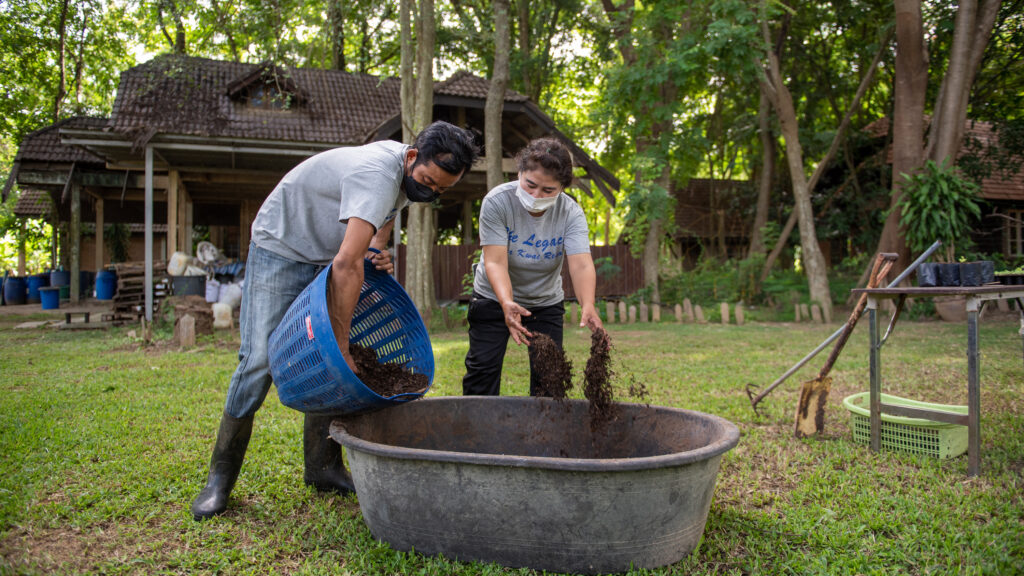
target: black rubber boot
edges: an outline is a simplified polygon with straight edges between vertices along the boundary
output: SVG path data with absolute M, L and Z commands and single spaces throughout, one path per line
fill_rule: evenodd
M 329 426 L 334 417 L 321 415 L 306 414 L 304 422 L 304 453 L 305 465 L 304 482 L 322 492 L 335 492 L 343 495 L 354 492 L 354 485 L 352 479 L 343 462 L 341 446 L 329 437 Z
M 253 416 L 237 419 L 225 413 L 222 417 L 211 461 L 207 483 L 192 504 L 191 509 L 194 519 L 199 521 L 221 514 L 226 510 L 229 495 L 234 486 L 240 471 L 251 435 L 253 423 Z

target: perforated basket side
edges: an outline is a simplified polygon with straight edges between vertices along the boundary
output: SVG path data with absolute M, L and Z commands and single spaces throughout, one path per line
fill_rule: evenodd
M 920 419 L 913 419 L 913 421 L 925 422 L 924 426 L 905 423 L 910 419 L 881 414 L 880 444 L 883 448 L 942 459 L 957 457 L 967 451 L 967 430 L 966 426 L 952 425 L 936 422 L 932 424 Z M 851 428 L 854 441 L 863 444 L 870 444 L 870 418 L 862 413 L 865 409 L 860 404 L 866 401 L 868 392 L 849 396 L 844 402 L 851 414 Z M 908 404 L 912 401 L 889 395 L 882 394 L 883 401 L 892 404 Z M 913 404 L 925 404 L 917 401 Z

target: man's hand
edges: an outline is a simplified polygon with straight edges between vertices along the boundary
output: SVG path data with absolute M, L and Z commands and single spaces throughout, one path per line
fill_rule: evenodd
M 379 253 L 368 251 L 368 257 L 374 265 L 376 270 L 383 271 L 389 274 L 391 274 L 394 268 L 392 255 L 387 249 L 379 251 Z
M 518 344 L 525 345 L 529 345 L 528 338 L 532 338 L 533 334 L 524 327 L 521 322 L 521 316 L 531 316 L 530 311 L 512 301 L 506 301 L 502 306 L 505 321 L 512 339 Z

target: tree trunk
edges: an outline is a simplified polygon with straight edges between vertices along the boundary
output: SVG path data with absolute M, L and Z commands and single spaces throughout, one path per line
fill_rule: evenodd
M 532 62 L 531 46 L 530 41 L 530 4 L 529 0 L 517 0 L 518 16 L 518 39 L 521 63 L 521 74 L 523 85 L 524 93 L 528 95 L 533 92 L 531 72 Z
M 436 240 L 436 228 L 432 204 L 414 203 L 409 206 L 408 246 L 406 267 L 407 277 L 407 290 L 425 322 L 429 323 L 433 309 L 437 306 L 433 274 L 433 246 Z M 434 0 L 420 0 L 420 8 L 416 22 L 417 33 L 415 99 L 412 127 L 413 133 L 417 134 L 429 124 L 432 118 L 433 60 L 435 36 Z
M 759 108 L 759 137 L 761 145 L 762 159 L 758 188 L 758 194 L 755 215 L 751 233 L 751 240 L 747 256 L 752 256 L 765 251 L 764 239 L 762 230 L 767 224 L 772 181 L 775 161 L 775 139 L 771 129 L 770 118 L 771 104 L 762 87 L 760 95 Z
M 344 71 L 346 68 L 345 51 L 345 34 L 344 30 L 345 14 L 344 0 L 329 0 L 328 9 L 329 44 L 331 53 L 330 58 L 331 68 L 335 70 L 340 70 Z
M 69 8 L 69 0 L 64 0 L 62 6 L 58 32 L 59 40 L 57 57 L 58 79 L 57 91 L 55 95 L 53 109 L 53 123 L 59 122 L 63 99 L 66 95 L 66 69 L 65 62 L 67 17 Z
M 792 182 L 795 206 L 801 238 L 802 262 L 806 273 L 811 300 L 821 305 L 826 318 L 831 318 L 832 306 L 826 264 L 817 239 L 809 188 L 803 166 L 803 157 L 795 111 L 790 93 L 781 78 L 777 59 L 771 52 L 768 56 L 770 68 L 767 90 L 772 99 L 779 119 L 786 148 L 786 156 Z
M 490 190 L 504 182 L 505 177 L 502 171 L 502 112 L 506 88 L 509 81 L 509 52 L 510 48 L 509 27 L 509 0 L 493 0 L 495 57 L 490 85 L 485 106 L 485 143 L 487 167 L 487 189 Z

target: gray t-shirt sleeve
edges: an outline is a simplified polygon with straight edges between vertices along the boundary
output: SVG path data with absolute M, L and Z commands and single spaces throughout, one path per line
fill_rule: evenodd
M 338 217 L 339 221 L 346 221 L 350 218 L 356 217 L 366 221 L 373 225 L 375 229 L 380 229 L 386 221 L 389 214 L 395 206 L 396 198 L 392 191 L 396 189 L 395 176 L 378 170 L 369 169 L 353 171 L 343 175 L 340 182 L 341 198 Z
M 564 247 L 566 255 L 571 255 L 585 253 L 590 253 L 589 230 L 585 215 L 577 203 L 571 202 L 572 207 L 569 212 L 566 230 L 564 237 Z
M 505 218 L 506 212 L 497 204 L 501 201 L 498 197 L 489 196 L 484 199 L 481 205 L 481 210 L 478 218 L 479 222 L 480 245 L 507 245 L 508 241 L 508 226 Z

